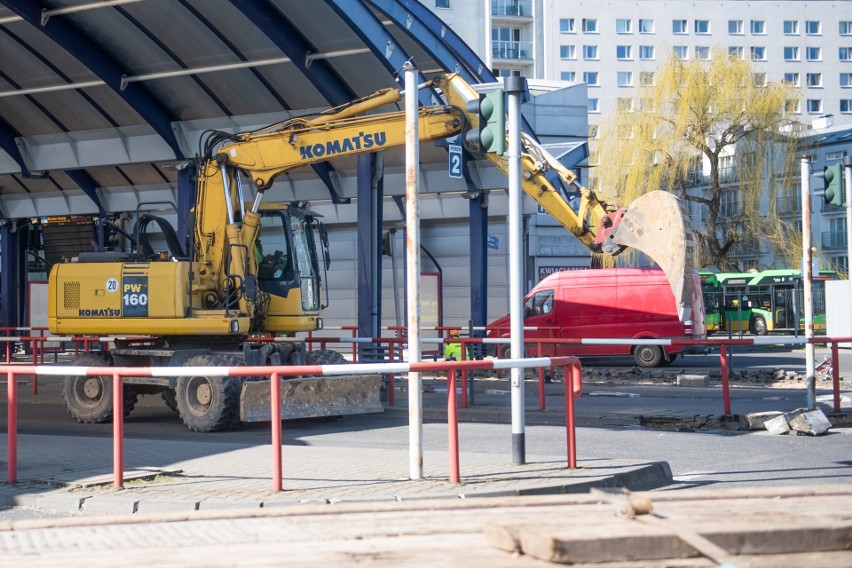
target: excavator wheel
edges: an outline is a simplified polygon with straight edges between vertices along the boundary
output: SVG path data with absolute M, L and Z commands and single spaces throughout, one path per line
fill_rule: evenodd
M 348 362 L 341 353 L 331 350 L 316 350 L 308 353 L 306 365 L 323 365 L 348 364 Z
M 175 390 L 178 411 L 184 424 L 192 431 L 209 432 L 230 429 L 240 425 L 240 404 L 241 382 L 238 377 L 201 376 L 179 377 Z M 211 354 L 195 355 L 187 360 L 184 366 L 191 367 L 227 367 L 229 362 L 222 357 Z
M 168 408 L 177 414 L 178 409 L 175 390 L 171 389 L 167 389 L 161 392 L 161 396 L 165 403 Z
M 113 376 L 68 376 L 63 378 L 63 397 L 67 410 L 75 420 L 81 423 L 101 423 L 111 421 L 113 414 Z M 112 357 L 107 353 L 99 352 L 81 353 L 73 362 L 73 366 L 96 367 L 104 367 L 113 366 Z M 138 399 L 137 393 L 127 385 L 123 386 L 123 416 L 128 416 L 135 406 Z

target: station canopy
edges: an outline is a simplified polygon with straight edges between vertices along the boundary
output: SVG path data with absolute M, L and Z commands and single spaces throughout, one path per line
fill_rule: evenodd
M 398 86 L 404 62 L 412 60 L 425 80 L 441 72 L 459 72 L 470 84 L 495 81 L 489 70 L 457 36 L 432 13 L 414 0 L 34 0 L 0 0 L 0 215 L 7 220 L 52 215 L 133 211 L 140 202 L 177 199 L 178 170 L 199 152 L 199 139 L 205 130 L 239 132 L 346 103 L 385 87 Z M 356 194 L 356 159 L 343 157 L 280 177 L 273 188 L 282 200 L 321 200 L 339 204 Z M 438 145 L 424 145 L 421 150 L 423 180 L 428 187 L 431 164 L 446 177 L 447 151 Z M 391 174 L 403 171 L 404 155 L 402 149 L 385 152 L 384 169 Z M 436 92 L 424 88 L 419 95 L 422 104 L 437 103 Z

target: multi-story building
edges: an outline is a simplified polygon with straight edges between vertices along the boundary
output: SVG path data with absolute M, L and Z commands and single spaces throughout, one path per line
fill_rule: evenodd
M 803 89 L 802 105 L 795 110 L 805 124 L 827 115 L 834 115 L 834 124 L 852 122 L 852 2 L 835 0 L 739 0 L 718 1 L 626 0 L 557 2 L 540 0 L 482 0 L 475 2 L 456 0 L 422 0 L 480 55 L 498 76 L 521 75 L 527 78 L 587 83 L 589 90 L 589 124 L 593 129 L 600 116 L 634 99 L 636 88 L 653 81 L 653 72 L 670 54 L 684 60 L 708 60 L 717 47 L 733 56 L 752 60 L 763 81 L 787 81 Z
M 707 60 L 717 50 L 754 62 L 756 81 L 787 81 L 802 90 L 800 105 L 790 109 L 813 134 L 806 133 L 799 148 L 812 154 L 814 171 L 844 156 L 852 142 L 852 87 L 852 2 L 836 0 L 694 0 L 687 2 L 668 0 L 626 0 L 557 2 L 540 0 L 434 0 L 434 11 L 479 54 L 497 76 L 521 75 L 531 79 L 586 84 L 589 131 L 592 140 L 603 117 L 620 106 L 634 106 L 639 87 L 653 84 L 655 69 L 671 55 L 684 60 Z M 845 209 L 826 205 L 818 197 L 813 200 L 814 242 L 823 250 L 823 256 L 841 267 L 847 267 Z M 765 246 L 758 239 L 739 245 L 733 254 L 744 268 L 773 262 Z M 802 226 L 799 194 L 779 197 L 776 210 L 781 219 Z M 723 207 L 735 211 L 739 205 L 736 174 L 732 160 L 729 168 L 723 172 L 726 189 Z M 701 211 L 692 211 L 693 223 L 702 223 Z M 814 181 L 813 188 L 819 191 L 822 182 Z M 695 186 L 702 185 L 698 172 Z M 429 6 L 433 0 L 420 0 Z

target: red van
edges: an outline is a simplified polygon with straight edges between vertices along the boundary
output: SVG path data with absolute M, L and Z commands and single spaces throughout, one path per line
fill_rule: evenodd
M 705 314 L 698 273 L 693 275 L 692 298 L 692 319 L 684 322 L 679 319 L 674 297 L 665 274 L 658 269 L 632 269 L 616 268 L 557 272 L 539 282 L 524 300 L 524 326 L 542 328 L 538 330 L 524 329 L 524 339 L 553 338 L 672 338 L 702 339 L 706 337 Z M 632 345 L 551 345 L 543 344 L 543 355 L 609 356 L 632 355 L 637 365 L 644 367 L 653 367 L 670 364 L 683 349 L 681 346 Z M 510 319 L 508 315 L 492 323 L 489 327 L 488 338 L 509 337 Z M 527 356 L 538 356 L 538 344 L 526 343 Z M 499 345 L 501 357 L 509 356 L 509 345 Z

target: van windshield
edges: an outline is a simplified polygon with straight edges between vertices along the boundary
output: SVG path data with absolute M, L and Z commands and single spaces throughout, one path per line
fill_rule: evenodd
M 525 301 L 524 308 L 524 316 L 527 317 L 542 315 L 550 313 L 553 308 L 553 304 L 554 290 L 543 290 L 536 293 Z

